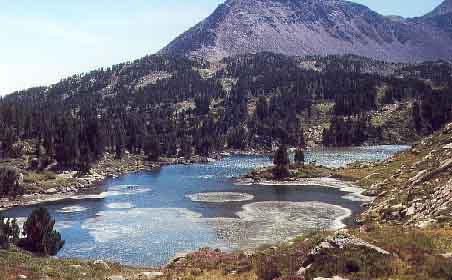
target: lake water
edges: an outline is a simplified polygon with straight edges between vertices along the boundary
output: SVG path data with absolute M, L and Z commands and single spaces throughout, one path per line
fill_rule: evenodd
M 323 229 L 337 229 L 352 221 L 346 218 L 361 211 L 362 200 L 352 199 L 348 192 L 339 189 L 316 186 L 242 186 L 234 184 L 234 178 L 243 175 L 256 168 L 271 165 L 271 158 L 264 156 L 234 156 L 209 164 L 198 164 L 186 166 L 168 166 L 155 171 L 133 174 L 105 181 L 97 194 L 45 205 L 57 221 L 56 226 L 66 241 L 65 248 L 59 253 L 60 257 L 115 261 L 132 265 L 149 265 L 156 266 L 164 264 L 178 253 L 191 251 L 208 246 L 227 250 L 250 247 L 283 241 L 309 231 Z M 307 160 L 321 164 L 336 167 L 358 160 L 382 160 L 399 151 L 408 148 L 404 146 L 376 146 L 355 148 L 313 151 L 307 154 Z M 6 212 L 6 216 L 21 218 L 22 222 L 34 208 L 17 208 Z

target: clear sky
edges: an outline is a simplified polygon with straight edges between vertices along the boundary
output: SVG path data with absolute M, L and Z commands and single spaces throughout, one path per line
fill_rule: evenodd
M 15 90 L 57 82 L 59 79 L 75 74 L 131 60 L 158 51 L 178 35 L 210 14 L 224 0 L 71 0 L 0 0 L 0 94 L 6 94 Z M 430 11 L 442 2 L 442 0 L 353 0 L 366 5 L 383 14 L 399 15 L 407 17 L 420 16 Z

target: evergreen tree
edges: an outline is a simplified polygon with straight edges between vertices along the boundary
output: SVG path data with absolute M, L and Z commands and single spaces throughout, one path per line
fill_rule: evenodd
M 191 159 L 193 152 L 193 150 L 191 142 L 189 138 L 188 137 L 184 137 L 182 141 L 181 146 L 179 153 L 179 157 L 182 157 L 187 160 Z
M 8 167 L 0 167 L 0 197 L 11 197 L 15 198 L 18 195 L 20 195 L 24 192 L 23 188 L 20 184 L 20 179 L 21 175 L 17 169 L 16 168 Z
M 8 232 L 9 234 L 9 222 L 5 220 L 5 218 L 4 217 L 0 215 L 0 249 L 9 249 L 9 245 L 10 247 Z
M 274 165 L 275 165 L 273 169 L 273 175 L 276 179 L 280 179 L 287 178 L 289 175 L 289 165 L 290 163 L 286 145 L 281 145 L 277 150 L 275 153 L 273 161 Z
M 149 135 L 145 137 L 144 148 L 145 155 L 147 155 L 148 160 L 151 161 L 158 161 L 160 157 L 161 152 L 160 143 L 157 136 L 155 135 Z
M 24 233 L 27 237 L 19 242 L 19 246 L 29 251 L 40 254 L 54 256 L 61 250 L 64 245 L 64 240 L 61 239 L 61 234 L 54 230 L 55 220 L 52 219 L 46 208 L 39 208 L 34 210 L 27 220 L 24 225 Z
M 294 159 L 295 163 L 299 165 L 304 165 L 305 161 L 305 154 L 303 149 L 302 148 L 298 148 L 295 152 Z

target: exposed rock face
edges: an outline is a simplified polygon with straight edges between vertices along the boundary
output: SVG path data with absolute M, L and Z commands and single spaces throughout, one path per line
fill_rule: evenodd
M 364 219 L 371 219 L 379 221 L 401 223 L 424 227 L 438 223 L 452 223 L 452 150 L 447 148 L 452 142 L 452 124 L 448 124 L 442 132 L 424 140 L 411 149 L 392 160 L 382 163 L 378 168 L 385 168 L 385 166 L 401 166 L 386 177 L 387 179 L 370 187 L 378 196 L 363 215 Z
M 385 17 L 362 5 L 342 0 L 228 0 L 217 8 L 213 14 L 177 38 L 160 52 L 175 55 L 185 55 L 216 60 L 230 56 L 265 51 L 300 56 L 314 54 L 326 55 L 350 53 L 389 61 L 412 62 L 452 58 L 452 29 L 450 21 L 452 17 L 451 0 L 447 0 L 439 7 L 424 17 L 409 19 L 398 17 Z
M 364 247 L 368 249 L 373 250 L 383 255 L 390 255 L 390 253 L 383 249 L 373 245 L 365 241 L 355 237 L 349 233 L 339 231 L 332 236 L 327 237 L 324 241 L 319 244 L 310 254 L 317 254 L 323 250 L 321 249 L 325 249 L 338 248 L 343 249 L 347 247 L 352 246 Z
M 446 0 L 436 8 L 430 13 L 425 16 L 426 17 L 436 17 L 440 16 L 449 15 L 452 13 L 452 0 Z

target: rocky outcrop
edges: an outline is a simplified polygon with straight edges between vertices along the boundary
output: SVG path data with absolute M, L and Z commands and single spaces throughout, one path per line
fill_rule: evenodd
M 341 231 L 337 232 L 333 235 L 328 237 L 316 247 L 312 250 L 311 255 L 319 254 L 322 250 L 335 248 L 344 249 L 351 246 L 364 247 L 379 253 L 383 255 L 391 255 L 388 251 L 373 245 L 346 232 L 346 229 Z
M 376 166 L 380 173 L 386 174 L 385 179 L 378 182 L 371 186 L 368 192 L 378 196 L 363 215 L 364 220 L 370 220 L 414 225 L 424 227 L 439 223 L 447 223 L 452 224 L 452 149 L 448 148 L 452 145 L 452 124 L 449 124 L 440 132 L 422 141 L 406 152 Z

